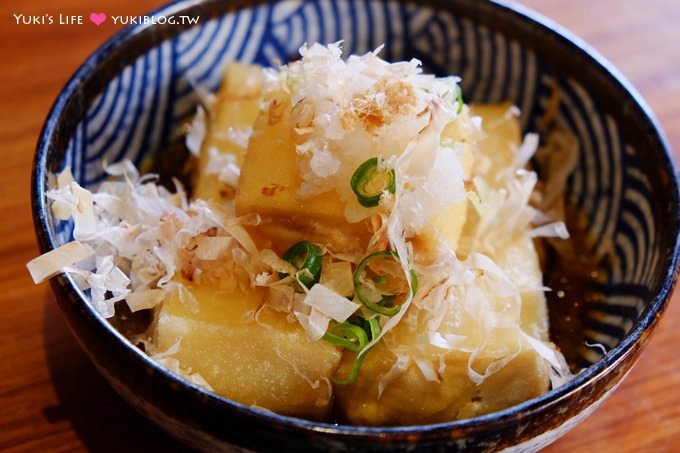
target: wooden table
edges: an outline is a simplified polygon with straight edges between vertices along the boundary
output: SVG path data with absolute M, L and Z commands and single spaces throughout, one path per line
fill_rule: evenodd
M 23 451 L 141 450 L 145 447 L 167 451 L 184 449 L 128 407 L 94 370 L 68 332 L 47 285 L 33 286 L 23 265 L 38 253 L 33 231 L 29 199 L 29 176 L 33 152 L 40 127 L 57 93 L 84 58 L 119 28 L 109 21 L 97 27 L 87 21 L 91 10 L 124 15 L 139 15 L 160 5 L 164 0 L 100 0 L 95 3 L 82 0 L 35 1 L 3 0 L 0 4 L 0 144 L 0 155 L 5 164 L 0 182 L 0 350 L 0 450 Z M 651 104 L 680 159 L 680 0 L 521 0 L 523 4 L 532 7 L 579 35 L 612 61 L 626 75 Z M 618 391 L 593 415 L 550 448 L 550 452 L 597 451 L 674 451 L 680 449 L 680 358 L 675 331 L 680 322 L 680 290 L 676 294 L 648 349 Z M 13 14 L 32 15 L 52 14 L 58 23 L 59 16 L 83 15 L 83 25 L 17 25 Z

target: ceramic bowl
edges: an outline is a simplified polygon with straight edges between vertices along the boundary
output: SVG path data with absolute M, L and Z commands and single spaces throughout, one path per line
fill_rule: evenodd
M 180 124 L 193 113 L 197 100 L 195 86 L 216 90 L 226 64 L 234 60 L 269 65 L 292 58 L 304 42 L 343 42 L 346 53 L 363 53 L 385 44 L 381 56 L 389 61 L 419 58 L 428 72 L 460 75 L 467 102 L 511 101 L 522 110 L 522 129 L 535 131 L 554 87 L 559 88 L 561 99 L 558 116 L 579 139 L 580 153 L 575 170 L 568 183 L 568 194 L 585 218 L 588 240 L 581 252 L 596 260 L 606 260 L 607 276 L 596 288 L 601 296 L 583 314 L 584 339 L 605 348 L 581 348 L 578 359 L 584 370 L 569 383 L 515 407 L 480 417 L 435 425 L 375 428 L 319 423 L 278 415 L 236 403 L 194 386 L 159 366 L 120 334 L 88 304 L 87 297 L 67 275 L 52 279 L 52 286 L 69 326 L 98 369 L 130 404 L 178 438 L 204 450 L 228 449 L 318 451 L 411 449 L 417 451 L 452 450 L 493 451 L 515 446 L 532 451 L 548 444 L 589 415 L 620 383 L 644 348 L 669 299 L 677 273 L 679 248 L 679 213 L 677 172 L 667 143 L 648 107 L 633 88 L 596 52 L 548 20 L 526 10 L 497 1 L 463 0 L 435 1 L 324 0 L 319 2 L 215 1 L 190 0 L 174 3 L 149 15 L 155 19 L 122 31 L 88 58 L 59 95 L 41 133 L 33 170 L 33 209 L 38 240 L 43 253 L 70 240 L 72 225 L 54 220 L 44 196 L 55 178 L 49 177 L 68 166 L 81 185 L 93 189 L 103 178 L 102 163 L 128 158 L 137 163 L 162 150 L 162 160 L 170 157 Z M 196 24 L 169 24 L 168 17 L 198 18 Z

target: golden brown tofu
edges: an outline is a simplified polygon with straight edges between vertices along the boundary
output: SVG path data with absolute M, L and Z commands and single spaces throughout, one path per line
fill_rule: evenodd
M 232 198 L 235 188 L 224 182 L 220 181 L 217 174 L 209 171 L 212 152 L 224 155 L 233 155 L 236 165 L 241 166 L 245 158 L 247 139 L 260 109 L 262 85 L 262 67 L 238 63 L 231 63 L 226 70 L 222 85 L 217 94 L 217 100 L 208 120 L 207 131 L 199 159 L 197 177 L 194 183 L 194 198 L 219 200 Z
M 545 393 L 549 387 L 549 365 L 522 339 L 512 332 L 496 334 L 492 342 L 474 362 L 473 369 L 479 373 L 489 364 L 516 350 L 518 341 L 522 341 L 522 350 L 511 361 L 477 385 L 468 375 L 469 353 L 439 349 L 424 342 L 417 334 L 428 330 L 422 322 L 414 329 L 408 327 L 408 322 L 402 321 L 386 338 L 367 354 L 356 383 L 345 386 L 336 386 L 336 405 L 341 416 L 352 424 L 369 425 L 395 425 L 433 423 L 481 415 L 505 408 Z M 505 238 L 503 244 L 494 244 L 495 252 L 491 257 L 498 266 L 506 271 L 514 282 L 522 282 L 521 305 L 519 321 L 522 330 L 540 340 L 548 340 L 548 320 L 546 302 L 542 289 L 542 275 L 533 241 L 527 232 L 512 238 Z M 519 122 L 509 114 L 510 104 L 494 106 L 474 106 L 474 114 L 482 116 L 484 129 L 487 135 L 481 142 L 474 164 L 487 158 L 487 166 L 482 173 L 488 176 L 511 163 L 520 141 Z M 453 205 L 437 218 L 443 220 L 444 225 L 438 225 L 439 233 L 453 245 L 457 243 L 465 222 L 465 229 L 474 228 L 469 211 L 462 212 L 460 207 Z M 399 359 L 386 344 L 412 359 L 407 368 L 386 384 L 383 392 L 379 397 L 379 383 Z M 453 333 L 480 342 L 478 326 L 469 319 L 457 318 L 461 326 Z M 431 365 L 436 374 L 436 380 L 428 380 L 415 362 L 415 357 Z M 350 372 L 355 355 L 345 353 L 339 372 L 340 376 Z M 417 319 L 416 307 L 412 306 L 407 316 Z M 469 159 L 464 170 L 469 173 L 473 163 Z M 453 127 L 448 130 L 457 135 L 462 132 Z
M 498 189 L 503 181 L 498 181 L 496 177 L 513 162 L 516 152 L 521 142 L 521 129 L 517 117 L 512 114 L 512 104 L 506 102 L 501 104 L 475 104 L 470 107 L 470 114 L 481 117 L 484 136 L 477 141 L 477 151 L 472 167 L 473 176 L 480 176 L 489 188 Z M 458 237 L 456 252 L 460 259 L 465 259 L 470 251 L 470 240 L 475 236 L 479 218 L 472 205 L 468 203 L 465 218 L 465 223 Z M 464 131 L 458 131 L 459 136 Z
M 336 406 L 340 415 L 352 424 L 373 425 L 393 425 L 435 423 L 485 414 L 511 406 L 545 393 L 549 388 L 549 365 L 527 343 L 513 332 L 496 331 L 487 349 L 473 362 L 473 369 L 481 374 L 488 364 L 516 351 L 518 340 L 522 342 L 522 351 L 504 366 L 477 385 L 468 377 L 468 362 L 470 353 L 440 349 L 428 344 L 423 344 L 423 339 L 417 335 L 428 330 L 422 320 L 416 329 L 409 328 L 408 323 L 403 321 L 386 338 L 367 354 L 356 382 L 350 385 L 336 387 Z M 515 272 L 527 272 L 528 287 L 540 288 L 541 276 L 531 238 L 526 235 L 498 252 L 494 260 L 502 266 L 511 264 L 517 266 Z M 540 289 L 523 292 L 520 319 L 522 330 L 541 340 L 547 340 L 548 330 L 547 312 L 544 295 Z M 428 380 L 413 360 L 406 370 L 387 384 L 383 393 L 378 397 L 379 382 L 397 361 L 397 357 L 386 344 L 414 359 L 419 358 L 431 364 L 437 375 L 437 380 Z M 474 339 L 479 334 L 477 325 L 464 317 L 455 334 Z M 343 376 L 350 371 L 355 356 L 351 354 L 345 354 L 338 373 Z M 411 306 L 409 317 L 416 318 L 417 307 Z
M 165 300 L 158 314 L 154 332 L 155 342 L 159 351 L 165 351 L 181 339 L 179 350 L 173 357 L 192 373 L 198 372 L 216 392 L 241 403 L 258 406 L 283 414 L 319 420 L 327 420 L 331 409 L 331 394 L 328 378 L 335 372 L 341 357 L 339 349 L 323 341 L 311 342 L 300 324 L 286 321 L 286 315 L 267 308 L 260 313 L 257 322 L 251 317 L 263 301 L 258 291 L 220 291 L 208 285 L 194 286 L 185 282 L 198 301 L 196 312 L 176 297 Z
M 330 243 L 340 250 L 355 250 L 366 244 L 369 237 L 368 231 L 363 223 L 351 224 L 345 220 L 345 205 L 334 190 L 304 199 L 297 194 L 301 184 L 297 162 L 296 146 L 290 122 L 290 99 L 288 93 L 278 92 L 271 96 L 269 109 L 261 111 L 254 125 L 253 135 L 249 143 L 244 164 L 242 168 L 235 200 L 237 214 L 257 213 L 267 221 L 256 230 L 258 234 L 270 240 L 275 250 L 285 249 L 301 238 L 322 243 Z
M 433 249 L 438 240 L 442 240 L 447 247 L 453 251 L 456 251 L 459 239 L 461 235 L 466 221 L 468 204 L 467 200 L 452 203 L 436 215 L 434 217 L 429 224 L 414 240 L 414 246 L 417 252 L 428 254 L 427 251 Z M 466 141 L 466 132 L 458 127 L 457 120 L 447 126 L 442 133 L 442 140 L 451 139 L 457 141 Z M 474 156 L 470 145 L 466 144 L 463 152 L 461 156 L 461 161 L 463 169 L 463 173 L 466 179 L 471 178 L 471 172 L 474 160 Z
M 519 121 L 512 113 L 512 104 L 508 103 L 500 104 L 481 104 L 471 106 L 471 114 L 482 117 L 482 128 L 486 136 L 478 142 L 479 154 L 484 156 L 488 160 L 483 163 L 484 167 L 477 170 L 487 176 L 487 183 L 493 187 L 497 187 L 493 177 L 503 169 L 509 167 L 512 163 L 515 155 L 515 151 L 520 144 L 522 139 Z
M 543 280 L 539 262 L 539 258 L 533 240 L 529 235 L 525 234 L 508 241 L 496 250 L 493 259 L 514 281 L 523 281 L 526 289 L 521 293 L 522 301 L 520 316 L 520 325 L 522 330 L 538 339 L 545 341 L 549 341 L 549 327 L 547 303 L 543 289 Z
M 505 366 L 478 385 L 471 381 L 467 374 L 467 354 L 450 352 L 444 355 L 443 363 L 437 360 L 436 364 L 445 363 L 445 368 L 439 372 L 437 381 L 428 381 L 414 362 L 387 384 L 382 395 L 378 398 L 378 380 L 374 377 L 386 375 L 397 359 L 383 344 L 379 344 L 365 359 L 356 383 L 345 386 L 336 386 L 336 408 L 342 419 L 352 424 L 368 426 L 412 425 L 443 422 L 481 415 L 505 408 L 545 393 L 548 389 L 549 376 L 546 364 L 539 356 L 528 350 L 522 352 Z M 351 367 L 353 358 L 346 354 L 339 373 L 347 372 Z M 475 365 L 481 368 L 491 361 L 488 357 L 476 361 Z

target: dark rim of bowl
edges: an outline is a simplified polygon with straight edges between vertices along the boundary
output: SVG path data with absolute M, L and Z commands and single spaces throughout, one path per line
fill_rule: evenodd
M 220 405 L 225 405 L 240 416 L 261 419 L 285 429 L 308 430 L 359 438 L 379 435 L 384 440 L 399 440 L 412 433 L 437 436 L 454 430 L 482 431 L 486 426 L 516 423 L 525 417 L 543 410 L 564 400 L 603 376 L 625 358 L 646 332 L 653 329 L 667 305 L 678 276 L 678 265 L 680 254 L 680 194 L 678 190 L 679 175 L 668 142 L 650 108 L 628 81 L 603 57 L 580 39 L 545 17 L 529 9 L 500 0 L 488 0 L 490 6 L 539 28 L 542 32 L 573 48 L 630 96 L 638 115 L 648 122 L 654 138 L 664 151 L 658 158 L 675 177 L 670 183 L 673 218 L 667 219 L 676 235 L 675 245 L 664 258 L 665 272 L 660 289 L 624 338 L 600 360 L 583 371 L 569 382 L 538 397 L 509 408 L 478 417 L 434 424 L 391 427 L 367 427 L 317 422 L 268 412 L 229 400 L 190 383 L 159 365 L 126 339 L 95 311 L 68 274 L 58 281 L 64 290 L 77 296 L 85 308 L 82 312 L 102 329 L 102 334 L 114 338 L 120 344 L 119 352 L 133 356 L 140 366 L 149 366 L 170 381 L 179 381 L 181 385 L 191 390 L 197 400 L 211 400 Z M 56 248 L 56 241 L 50 227 L 45 189 L 49 156 L 58 146 L 53 143 L 53 138 L 59 131 L 69 110 L 76 101 L 83 102 L 79 88 L 83 83 L 104 83 L 93 81 L 88 74 L 102 64 L 111 64 L 119 48 L 139 35 L 156 33 L 160 36 L 152 38 L 154 45 L 190 26 L 176 26 L 172 31 L 167 27 L 156 27 L 155 32 L 150 24 L 139 24 L 127 28 L 116 34 L 93 53 L 75 73 L 60 93 L 47 117 L 38 142 L 32 172 L 32 199 L 34 222 L 41 253 Z M 155 10 L 147 15 L 174 15 L 210 6 L 215 0 L 179 0 Z M 231 11 L 256 3 L 272 3 L 268 1 L 232 2 Z M 125 58 L 137 58 L 137 54 Z

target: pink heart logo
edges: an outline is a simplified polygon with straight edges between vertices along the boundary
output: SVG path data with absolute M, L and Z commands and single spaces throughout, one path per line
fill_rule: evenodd
M 97 12 L 92 12 L 89 17 L 90 21 L 94 23 L 94 24 L 98 26 L 100 25 L 106 20 L 107 16 L 106 14 L 102 12 L 96 13 Z

